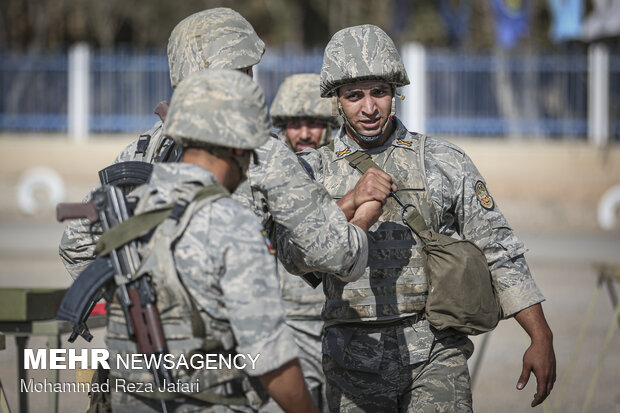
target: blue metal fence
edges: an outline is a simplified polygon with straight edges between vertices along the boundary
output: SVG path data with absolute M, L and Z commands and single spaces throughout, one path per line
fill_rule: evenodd
M 500 135 L 508 134 L 585 137 L 587 133 L 587 105 L 588 67 L 586 54 L 498 58 L 494 56 L 465 56 L 439 50 L 428 50 L 426 56 L 426 131 L 435 134 Z M 160 100 L 170 100 L 171 93 L 166 55 L 163 50 L 137 53 L 93 51 L 90 60 L 90 130 L 96 132 L 139 131 L 149 128 L 157 119 L 152 110 Z M 66 53 L 35 56 L 0 53 L 0 130 L 35 130 L 66 131 L 68 100 L 68 58 Z M 304 51 L 288 49 L 270 49 L 257 67 L 255 78 L 265 91 L 267 103 L 271 103 L 279 85 L 287 75 L 302 72 L 320 72 L 323 50 Z M 615 140 L 620 139 L 620 56 L 616 49 L 610 57 L 610 123 Z
M 22 55 L 5 52 L 0 54 L 0 130 L 67 130 L 68 82 L 67 73 L 68 67 L 68 60 L 67 55 L 63 53 L 39 55 Z
M 277 92 L 279 86 L 286 77 L 292 74 L 299 73 L 319 73 L 321 68 L 323 57 L 323 49 L 316 49 L 309 51 L 305 51 L 297 49 L 273 49 L 267 50 L 256 71 L 255 78 L 265 92 L 265 97 L 268 105 L 270 105 Z
M 587 132 L 587 59 L 585 55 L 515 57 L 499 58 L 495 56 L 461 56 L 439 52 L 427 53 L 427 129 L 435 133 L 482 135 L 503 135 L 507 134 L 585 136 Z
M 149 128 L 157 119 L 152 110 L 160 100 L 165 100 L 169 101 L 172 94 L 169 77 L 167 57 L 164 51 L 157 50 L 141 54 L 102 52 L 94 52 L 91 58 L 90 95 L 90 129 L 97 132 L 108 131 L 139 131 Z

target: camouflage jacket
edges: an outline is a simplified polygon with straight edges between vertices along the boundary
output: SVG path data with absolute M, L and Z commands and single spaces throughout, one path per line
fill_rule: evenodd
M 346 218 L 324 188 L 308 177 L 295 156 L 283 143 L 271 137 L 266 144 L 256 150 L 259 161 L 258 165 L 252 164 L 248 172 L 248 180 L 239 187 L 233 197 L 254 211 L 275 241 L 275 223 L 280 227 L 278 245 L 285 244 L 294 257 L 287 261 L 287 269 L 295 274 L 319 270 L 352 278 L 359 277 L 365 267 L 367 258 L 367 236 L 361 229 L 347 222 Z M 65 229 L 59 248 L 60 257 L 71 276 L 75 278 L 93 259 L 94 246 L 102 230 L 97 224 L 92 225 L 86 220 L 73 220 Z M 157 122 L 147 134 L 151 135 L 146 148 L 140 147 L 140 140 L 133 141 L 117 156 L 114 163 L 132 160 L 153 162 L 163 143 L 161 122 Z
M 196 354 L 221 355 L 225 357 L 254 357 L 256 362 L 247 364 L 241 369 L 223 365 L 216 369 L 203 367 L 173 369 L 171 373 L 174 381 L 189 383 L 198 381 L 202 385 L 189 391 L 214 396 L 246 400 L 255 412 L 265 397 L 262 387 L 255 378 L 278 368 L 299 356 L 292 332 L 285 323 L 284 309 L 278 289 L 277 271 L 272 252 L 255 215 L 228 196 L 216 196 L 202 201 L 191 202 L 178 220 L 169 219 L 160 224 L 150 236 L 140 239 L 138 246 L 143 261 L 137 273 L 145 272 L 152 276 L 157 295 L 157 303 L 171 360 L 182 360 Z M 216 182 L 215 176 L 200 166 L 182 163 L 163 163 L 155 165 L 149 184 L 141 186 L 130 194 L 139 200 L 135 212 L 143 213 L 174 202 L 191 199 L 198 190 Z M 114 361 L 118 355 L 125 357 L 138 352 L 136 343 L 128 337 L 125 318 L 115 299 L 109 306 L 106 343 Z M 128 368 L 121 363 L 112 362 L 110 376 L 140 383 L 152 383 L 152 373 L 146 368 Z M 216 404 L 229 402 L 220 399 Z
M 237 353 L 261 355 L 255 369 L 246 371 L 249 375 L 258 376 L 275 369 L 298 356 L 296 347 L 291 332 L 284 322 L 285 317 L 283 304 L 279 293 L 276 265 L 260 224 L 252 213 L 230 197 L 224 196 L 202 205 L 190 216 L 185 228 L 174 243 L 173 258 L 176 273 L 197 306 L 205 325 L 206 337 L 221 342 L 223 350 L 233 346 Z M 182 163 L 155 164 L 149 184 L 138 188 L 131 194 L 139 199 L 138 209 L 144 212 L 172 202 L 205 186 L 216 182 L 215 176 L 200 166 Z M 126 340 L 124 329 L 116 329 L 107 333 L 107 342 Z M 173 317 L 173 324 L 186 323 L 191 324 L 187 317 Z M 152 252 L 144 242 L 140 248 L 143 256 Z M 173 310 L 180 307 L 179 300 L 173 300 L 169 305 Z M 162 294 L 162 306 L 166 307 L 167 294 Z M 172 341 L 179 338 L 173 333 Z
M 509 317 L 523 309 L 540 302 L 544 299 L 533 279 L 523 255 L 526 251 L 523 245 L 516 237 L 495 202 L 486 189 L 486 183 L 469 157 L 458 147 L 446 141 L 432 137 L 426 137 L 424 164 L 433 213 L 426 225 L 431 225 L 440 233 L 459 236 L 474 242 L 485 254 L 505 316 Z M 335 195 L 343 194 L 354 186 L 360 174 L 349 166 L 344 156 L 362 150 L 345 132 L 343 126 L 334 141 L 334 151 L 324 147 L 317 150 L 307 150 L 300 153 L 301 158 L 310 166 L 316 179 Z M 414 158 L 407 162 L 408 156 L 418 157 L 418 135 L 408 131 L 399 120 L 395 118 L 396 124 L 395 131 L 382 146 L 367 151 L 380 167 L 393 157 L 391 174 L 398 185 L 399 179 L 407 179 L 409 165 L 416 162 Z M 383 216 L 400 216 L 398 205 L 390 198 L 384 209 Z M 378 230 L 379 222 L 369 230 L 369 250 L 380 248 L 381 241 L 373 241 L 373 233 Z M 342 322 L 355 322 L 355 319 L 342 320 L 331 320 L 332 324 Z M 362 279 L 371 277 L 368 266 Z M 327 288 L 330 283 L 330 277 L 323 277 Z M 351 176 L 350 180 L 342 178 Z
M 393 199 L 389 199 L 378 222 L 369 229 L 369 259 L 365 274 L 350 285 L 329 276 L 323 276 L 326 304 L 323 311 L 326 330 L 323 336 L 323 353 L 350 369 L 365 371 L 379 371 L 384 356 L 383 337 L 385 325 L 377 322 L 401 319 L 394 327 L 398 338 L 398 355 L 405 366 L 427 361 L 435 340 L 454 334 L 452 330 L 438 331 L 431 327 L 423 315 L 427 284 L 419 254 L 419 241 L 415 242 L 413 234 L 400 222 L 400 208 Z M 441 233 L 467 238 L 480 247 L 485 254 L 504 313 L 508 316 L 544 300 L 531 276 L 523 255 L 525 249 L 514 235 L 503 216 L 486 190 L 476 192 L 479 182 L 484 185 L 484 181 L 470 159 L 458 147 L 440 139 L 427 137 L 424 147 L 424 162 L 419 162 L 419 134 L 410 133 L 396 118 L 396 130 L 382 146 L 367 151 L 375 162 L 391 174 L 399 189 L 398 194 L 404 202 L 415 202 L 428 224 Z M 317 151 L 307 150 L 299 154 L 316 178 L 336 197 L 344 194 L 354 186 L 361 174 L 353 169 L 343 157 L 361 149 L 341 128 L 334 141 L 334 151 L 324 147 Z M 427 183 L 421 181 L 425 174 Z

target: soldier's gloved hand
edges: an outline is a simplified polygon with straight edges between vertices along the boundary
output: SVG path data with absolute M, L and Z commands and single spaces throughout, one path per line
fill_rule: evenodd
M 350 222 L 356 211 L 360 206 L 369 201 L 377 201 L 382 205 L 384 205 L 391 191 L 397 191 L 396 185 L 392 183 L 392 179 L 390 175 L 385 172 L 375 168 L 369 168 L 366 172 L 359 180 L 354 188 L 346 194 L 343 198 L 338 201 L 338 205 L 345 214 L 345 215 Z
M 379 201 L 371 200 L 364 203 L 357 208 L 353 217 L 351 218 L 350 223 L 355 225 L 361 228 L 364 232 L 368 233 L 369 228 L 378 220 L 382 213 L 382 209 L 383 205 Z

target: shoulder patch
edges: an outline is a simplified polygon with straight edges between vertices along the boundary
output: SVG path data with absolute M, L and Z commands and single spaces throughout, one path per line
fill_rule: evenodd
M 273 255 L 275 254 L 275 249 L 274 249 L 267 232 L 266 230 L 262 230 L 261 233 L 263 236 L 265 243 L 270 254 Z
M 488 192 L 487 188 L 483 182 L 479 180 L 475 185 L 475 190 L 476 196 L 479 202 L 482 207 L 488 210 L 492 210 L 494 207 L 494 203 L 493 199 Z
M 336 155 L 339 157 L 343 157 L 341 156 L 351 153 L 351 149 L 348 147 L 347 146 L 344 150 L 337 152 L 336 151 Z

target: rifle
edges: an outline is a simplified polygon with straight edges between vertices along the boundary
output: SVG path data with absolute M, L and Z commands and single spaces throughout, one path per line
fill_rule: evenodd
M 160 317 L 156 304 L 156 293 L 149 274 L 134 278 L 140 265 L 140 261 L 135 240 L 131 240 L 123 245 L 96 259 L 80 274 L 64 296 L 57 314 L 57 319 L 73 322 L 73 330 L 69 338 L 70 343 L 79 335 L 89 342 L 93 338 L 85 324 L 91 311 L 99 299 L 104 297 L 109 301 L 115 291 L 125 317 L 129 337 L 136 340 L 139 351 L 144 354 L 166 355 L 168 351 Z M 60 222 L 66 219 L 87 218 L 91 223 L 100 222 L 104 232 L 130 218 L 123 191 L 116 186 L 105 185 L 93 192 L 92 200 L 88 203 L 62 203 L 57 205 L 57 218 Z M 172 379 L 169 371 L 160 362 L 160 369 L 153 368 L 155 383 L 159 388 L 163 380 L 171 383 Z M 165 403 L 162 399 L 162 410 L 166 412 Z

